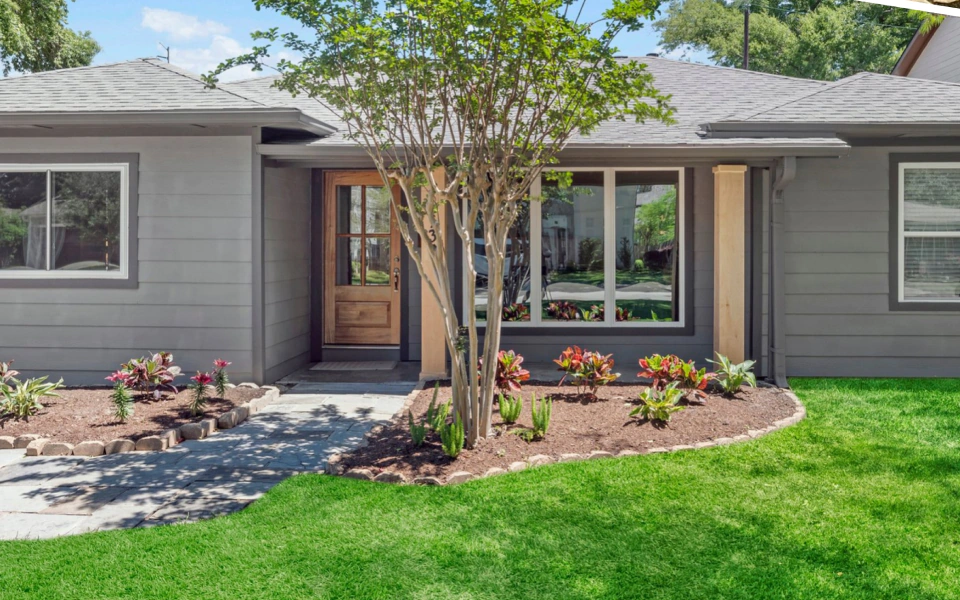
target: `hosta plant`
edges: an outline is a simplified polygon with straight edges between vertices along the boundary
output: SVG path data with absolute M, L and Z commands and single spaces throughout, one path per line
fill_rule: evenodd
M 630 416 L 640 416 L 645 419 L 656 422 L 663 423 L 669 422 L 673 413 L 683 410 L 679 403 L 683 396 L 683 392 L 678 386 L 678 382 L 672 382 L 663 389 L 659 389 L 655 387 L 649 387 L 642 392 L 639 397 L 641 404 L 632 410 Z
M 504 423 L 513 424 L 517 422 L 522 411 L 523 404 L 523 400 L 521 396 L 506 395 L 500 394 L 498 402 L 500 415 Z
M 445 424 L 448 417 L 452 409 L 452 399 L 443 404 L 437 405 L 436 403 L 438 398 L 440 386 L 439 381 L 435 385 L 432 400 L 425 414 L 425 420 L 432 430 L 439 433 Z
M 129 379 L 129 374 L 121 370 L 107 377 L 107 380 L 113 383 L 114 387 L 111 393 L 111 401 L 114 406 L 114 417 L 121 422 L 125 422 L 134 413 L 134 406 L 132 397 L 129 390 L 131 385 Z
M 663 356 L 656 354 L 639 360 L 642 371 L 638 373 L 638 377 L 653 379 L 653 387 L 662 390 L 672 383 L 678 383 L 677 387 L 698 400 L 702 400 L 705 396 L 704 390 L 715 377 L 715 373 L 708 373 L 705 368 L 697 370 L 694 361 L 684 361 L 675 355 L 669 355 Z
M 181 368 L 173 364 L 173 354 L 166 352 L 159 352 L 146 357 L 131 360 L 120 368 L 131 375 L 132 387 L 138 389 L 142 392 L 152 392 L 155 399 L 159 397 L 161 391 L 168 390 L 175 394 L 179 392 L 174 385 L 175 379 L 181 375 Z
M 549 428 L 550 421 L 552 414 L 552 408 L 553 402 L 551 398 L 547 397 L 540 398 L 539 403 L 535 394 L 531 401 L 531 406 L 533 429 L 533 436 L 538 439 L 542 439 L 546 434 Z
M 446 424 L 441 428 L 440 433 L 443 452 L 451 458 L 457 458 L 461 452 L 464 446 L 465 436 L 463 424 L 459 414 L 454 422 Z
M 190 386 L 193 396 L 190 405 L 193 415 L 198 416 L 204 412 L 208 398 L 208 393 L 207 388 L 213 380 L 209 373 L 197 372 L 196 375 L 190 378 L 192 382 Z
M 226 387 L 229 382 L 228 376 L 225 369 L 233 363 L 220 359 L 216 359 L 214 362 L 215 369 L 213 374 L 214 384 L 218 397 L 223 398 L 226 393 Z
M 530 320 L 530 314 L 529 307 L 523 304 L 518 303 L 514 303 L 503 306 L 502 313 L 502 320 L 507 322 L 526 321 Z
M 717 361 L 708 361 L 717 366 L 716 376 L 715 380 L 723 391 L 724 395 L 731 396 L 735 395 L 745 383 L 751 387 L 756 387 L 756 376 L 752 371 L 755 361 L 750 360 L 740 363 L 733 363 L 724 355 L 717 353 Z
M 581 311 L 573 303 L 566 301 L 551 302 L 547 307 L 546 310 L 547 315 L 552 318 L 559 321 L 573 321 L 581 319 Z
M 54 392 L 62 386 L 62 379 L 56 383 L 47 383 L 47 376 L 35 379 L 29 379 L 22 382 L 14 378 L 10 378 L 7 384 L 0 388 L 0 415 L 9 416 L 17 420 L 26 419 L 34 415 L 43 408 L 41 399 L 45 397 L 60 397 Z

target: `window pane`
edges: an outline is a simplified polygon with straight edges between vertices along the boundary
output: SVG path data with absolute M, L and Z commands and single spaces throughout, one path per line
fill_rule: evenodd
M 562 190 L 555 182 L 543 181 L 542 228 L 543 288 L 542 314 L 545 321 L 566 321 L 598 318 L 604 303 L 604 193 L 602 172 L 573 172 L 573 186 Z
M 960 238 L 935 238 L 931 237 L 915 238 L 906 237 L 904 241 L 904 299 L 923 300 L 957 300 L 960 296 Z
M 676 241 L 679 177 L 677 172 L 617 172 L 616 177 L 616 295 L 617 321 L 675 321 L 679 312 L 676 308 L 676 274 L 679 254 Z
M 531 256 L 529 202 L 522 202 L 519 206 L 518 216 L 508 235 L 505 254 L 502 319 L 508 322 L 530 321 L 530 290 Z M 475 309 L 478 321 L 486 321 L 488 306 L 488 263 L 486 258 L 482 224 L 479 219 L 475 227 L 474 248 L 474 258 L 477 272 Z
M 0 270 L 46 269 L 46 173 L 21 173 L 5 172 L 0 174 Z
M 384 233 L 389 233 L 390 229 L 391 200 L 391 192 L 387 188 L 381 187 L 366 187 L 366 233 L 371 234 Z
M 337 202 L 337 233 L 343 234 L 352 233 L 361 233 L 362 191 L 362 186 L 338 186 L 336 198 Z
M 53 174 L 53 233 L 51 241 L 53 254 L 51 263 L 52 269 L 63 270 L 115 271 L 120 269 L 121 189 L 121 174 L 117 172 L 62 172 Z
M 391 258 L 390 247 L 390 238 L 366 238 L 366 285 L 371 286 L 378 286 L 389 285 L 391 276 L 390 269 Z
M 362 240 L 358 237 L 341 237 L 336 239 L 336 285 L 345 286 L 358 286 L 362 284 L 361 277 L 361 265 Z
M 904 231 L 960 231 L 960 169 L 952 168 L 907 168 L 904 172 Z

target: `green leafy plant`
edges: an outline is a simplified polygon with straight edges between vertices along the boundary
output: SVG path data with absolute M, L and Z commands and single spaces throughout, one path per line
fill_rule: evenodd
M 661 390 L 655 387 L 650 387 L 644 390 L 639 396 L 641 404 L 632 410 L 629 416 L 635 416 L 639 415 L 643 418 L 651 421 L 663 423 L 669 422 L 673 413 L 683 410 L 683 406 L 677 405 L 683 396 L 683 391 L 678 388 L 678 383 L 674 381 Z
M 43 408 L 41 399 L 45 397 L 60 397 L 54 392 L 62 387 L 62 379 L 56 383 L 47 383 L 47 376 L 35 379 L 29 379 L 22 382 L 14 378 L 9 379 L 8 383 L 0 389 L 3 397 L 0 403 L 0 414 L 10 416 L 17 420 L 26 419 L 34 415 Z
M 577 386 L 579 395 L 585 386 L 590 394 L 595 396 L 599 387 L 607 385 L 618 379 L 621 374 L 613 372 L 614 362 L 612 355 L 603 355 L 597 352 L 586 351 L 577 346 L 567 347 L 554 362 L 559 365 L 559 370 L 565 373 L 561 380 L 560 385 L 570 376 L 572 384 Z
M 752 370 L 755 364 L 754 360 L 748 360 L 741 363 L 733 363 L 725 356 L 716 352 L 717 361 L 708 361 L 718 366 L 716 374 L 715 380 L 723 391 L 724 395 L 733 396 L 740 390 L 742 385 L 746 384 L 752 387 L 756 388 L 756 377 Z
M 550 421 L 552 414 L 552 407 L 553 403 L 552 399 L 548 397 L 544 397 L 539 400 L 539 405 L 535 393 L 531 402 L 531 409 L 533 426 L 532 430 L 535 438 L 542 439 L 546 434 L 549 428 Z
M 684 361 L 675 355 L 667 355 L 663 356 L 656 354 L 639 360 L 642 371 L 638 373 L 638 377 L 653 379 L 653 387 L 663 391 L 670 383 L 677 383 L 684 394 L 689 394 L 701 401 L 705 396 L 704 391 L 710 382 L 715 379 L 715 373 L 707 373 L 705 368 L 697 370 L 694 361 Z
M 214 362 L 215 369 L 213 375 L 214 385 L 219 398 L 224 398 L 226 391 L 226 387 L 229 382 L 229 378 L 225 369 L 233 363 L 220 359 L 216 359 Z
M 603 241 L 599 238 L 591 238 L 587 237 L 580 240 L 578 244 L 578 260 L 580 271 L 590 271 L 602 268 L 603 254 Z
M 452 399 L 443 404 L 437 405 L 436 403 L 438 398 L 440 386 L 439 381 L 435 385 L 432 399 L 425 416 L 425 420 L 432 430 L 439 433 L 445 424 L 448 417 L 452 409 Z
M 440 431 L 441 440 L 443 452 L 451 458 L 457 458 L 463 449 L 464 445 L 465 437 L 463 424 L 461 419 L 458 415 L 454 422 L 445 424 Z
M 500 414 L 504 423 L 513 424 L 517 422 L 522 411 L 523 403 L 522 397 L 518 395 L 517 396 L 500 394 L 498 401 Z
M 521 383 L 530 379 L 530 372 L 522 367 L 523 357 L 512 350 L 508 351 L 501 350 L 498 354 L 498 361 L 496 373 L 496 386 L 501 392 L 518 391 L 522 388 Z
M 425 417 L 419 424 L 415 420 L 412 411 L 408 411 L 408 418 L 410 433 L 414 446 L 418 447 L 422 446 L 426 439 L 429 430 L 427 421 Z
M 514 303 L 503 306 L 502 313 L 502 317 L 503 321 L 511 322 L 522 321 L 526 321 L 530 319 L 530 314 L 529 307 L 523 304 Z
M 196 417 L 203 413 L 208 399 L 208 394 L 207 387 L 214 380 L 209 373 L 197 372 L 196 375 L 190 378 L 193 383 L 190 386 L 193 393 L 193 397 L 190 406 L 192 412 Z
M 134 413 L 134 403 L 129 391 L 130 387 L 129 374 L 120 370 L 105 378 L 115 384 L 111 394 L 111 401 L 114 406 L 114 417 L 121 422 L 125 422 Z

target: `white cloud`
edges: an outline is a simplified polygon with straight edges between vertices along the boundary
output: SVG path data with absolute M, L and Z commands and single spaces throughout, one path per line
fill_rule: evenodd
M 168 10 L 145 7 L 142 11 L 142 17 L 141 26 L 156 32 L 168 34 L 173 41 L 181 41 L 200 38 L 206 38 L 212 36 L 223 36 L 229 32 L 229 28 L 224 24 L 210 20 L 201 21 L 198 17 Z
M 252 48 L 245 47 L 235 39 L 221 35 L 215 35 L 208 47 L 179 49 L 175 47 L 171 49 L 171 62 L 194 73 L 203 74 L 210 72 L 225 60 L 249 52 Z M 229 81 L 251 77 L 255 75 L 249 67 L 237 67 L 226 72 L 220 76 L 220 81 Z

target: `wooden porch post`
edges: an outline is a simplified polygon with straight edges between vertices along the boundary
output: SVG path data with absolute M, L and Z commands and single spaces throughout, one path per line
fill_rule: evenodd
M 427 278 L 432 279 L 432 263 L 428 255 L 423 254 L 423 262 L 425 275 L 421 280 L 421 379 L 445 378 L 449 375 L 447 367 L 447 352 L 445 339 L 443 314 L 440 306 L 428 289 Z M 446 223 L 446 210 L 441 210 L 439 215 L 440 231 L 435 232 L 438 237 L 445 235 Z M 434 174 L 442 186 L 443 169 Z M 429 240 L 422 240 L 421 243 L 430 243 Z
M 746 345 L 746 258 L 745 254 L 746 216 L 746 177 L 747 167 L 743 165 L 718 165 L 713 168 L 715 200 L 714 209 L 714 351 L 724 355 L 734 362 L 745 361 Z

